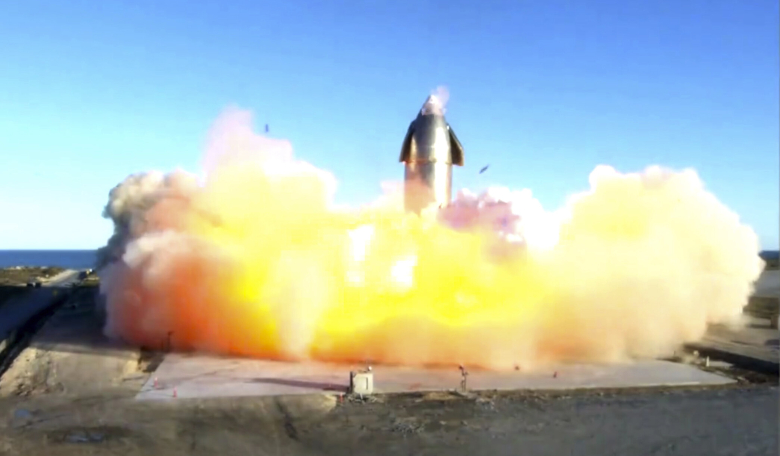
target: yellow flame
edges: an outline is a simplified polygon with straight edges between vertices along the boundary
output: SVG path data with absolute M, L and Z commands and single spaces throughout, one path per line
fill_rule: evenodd
M 603 166 L 592 174 L 591 191 L 577 197 L 559 214 L 538 213 L 521 221 L 530 248 L 515 250 L 488 230 L 456 231 L 433 219 L 406 214 L 393 205 L 376 205 L 360 211 L 333 210 L 331 180 L 313 168 L 282 161 L 268 164 L 232 160 L 212 170 L 204 186 L 187 186 L 187 205 L 162 199 L 143 213 L 145 227 L 128 243 L 124 266 L 106 277 L 110 332 L 138 344 L 157 345 L 172 331 L 175 347 L 274 358 L 425 364 L 465 363 L 493 368 L 568 359 L 612 361 L 639 356 L 657 356 L 669 353 L 681 343 L 702 337 L 707 324 L 738 317 L 761 267 L 756 235 L 704 189 L 694 172 L 671 173 L 654 167 L 641 174 L 623 175 Z

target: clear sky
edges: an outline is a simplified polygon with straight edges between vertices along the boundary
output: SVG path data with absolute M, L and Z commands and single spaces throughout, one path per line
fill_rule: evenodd
M 428 94 L 440 84 L 449 87 L 448 119 L 466 149 L 466 166 L 455 170 L 455 187 L 478 188 L 493 184 L 532 189 L 548 210 L 561 206 L 568 194 L 586 189 L 588 173 L 598 164 L 610 164 L 622 171 L 638 171 L 651 164 L 696 168 L 709 189 L 758 231 L 764 248 L 777 248 L 780 213 L 778 4 L 777 0 L 618 0 L 396 1 L 26 0 L 0 3 L 0 248 L 94 248 L 106 242 L 111 226 L 100 216 L 109 190 L 130 172 L 180 167 L 197 172 L 206 130 L 224 108 L 232 104 L 254 111 L 259 131 L 268 122 L 273 136 L 290 139 L 299 157 L 332 171 L 340 181 L 338 200 L 345 203 L 364 203 L 380 194 L 379 181 L 401 179 L 403 170 L 397 159 L 405 130 Z M 492 168 L 480 176 L 477 171 L 488 163 Z

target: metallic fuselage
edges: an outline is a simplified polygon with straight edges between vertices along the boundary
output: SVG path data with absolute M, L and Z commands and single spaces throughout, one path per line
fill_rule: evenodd
M 430 206 L 444 207 L 450 203 L 452 195 L 452 165 L 462 166 L 464 162 L 462 146 L 442 114 L 427 112 L 424 109 L 410 125 L 403 143 L 400 160 L 405 163 L 405 207 L 407 211 L 418 213 Z

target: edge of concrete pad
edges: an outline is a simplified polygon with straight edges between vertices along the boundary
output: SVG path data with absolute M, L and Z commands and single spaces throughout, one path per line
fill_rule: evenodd
M 685 345 L 685 348 L 690 351 L 698 351 L 701 356 L 707 356 L 716 360 L 723 361 L 739 368 L 750 371 L 776 376 L 780 374 L 780 360 L 771 360 L 764 357 L 754 356 L 726 347 L 720 347 L 705 341 L 706 342 L 690 343 Z
M 233 360 L 221 367 L 227 360 L 208 357 L 202 359 L 174 356 L 166 359 L 138 392 L 136 401 L 155 400 L 188 399 L 207 397 L 291 396 L 328 393 L 339 394 L 331 388 L 320 390 L 325 386 L 343 386 L 343 392 L 347 393 L 347 386 L 336 380 L 331 366 L 314 366 L 301 374 L 299 364 L 262 361 Z M 660 360 L 643 360 L 640 364 L 628 363 L 623 366 L 583 365 L 562 366 L 553 373 L 538 372 L 518 376 L 512 372 L 486 373 L 484 378 L 473 377 L 468 389 L 472 391 L 525 390 L 529 391 L 625 388 L 629 389 L 653 387 L 668 388 L 678 386 L 711 386 L 736 383 L 737 378 L 717 372 L 702 372 L 697 367 Z M 441 371 L 388 367 L 388 372 L 374 371 L 384 378 L 380 386 L 373 389 L 373 394 L 387 394 L 407 392 L 439 392 L 454 389 L 457 385 L 458 375 L 452 373 L 452 378 L 442 378 Z M 347 377 L 347 371 L 337 373 Z
M 529 388 L 507 389 L 471 389 L 464 391 L 456 389 L 414 391 L 380 392 L 364 395 L 349 393 L 313 393 L 261 396 L 257 395 L 243 396 L 222 396 L 155 399 L 139 399 L 135 396 L 129 396 L 125 399 L 140 406 L 174 406 L 197 407 L 208 406 L 223 407 L 232 404 L 251 406 L 262 404 L 286 417 L 326 415 L 333 409 L 350 404 L 374 403 L 379 404 L 400 400 L 443 402 L 452 400 L 481 401 L 497 398 L 526 398 L 535 399 L 543 397 L 602 396 L 608 395 L 612 396 L 654 392 L 695 391 L 717 388 L 745 388 L 745 384 L 737 380 L 718 384 L 696 384 L 692 383 L 670 384 L 658 384 L 612 387 L 582 387 L 567 389 L 535 389 Z
M 750 297 L 747 306 L 745 306 L 744 311 L 746 314 L 760 318 L 772 318 L 772 316 L 777 315 L 780 310 L 780 297 L 776 296 L 756 295 Z

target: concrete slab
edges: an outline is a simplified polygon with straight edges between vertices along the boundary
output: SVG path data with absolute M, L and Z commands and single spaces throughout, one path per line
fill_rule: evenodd
M 734 328 L 718 325 L 711 326 L 704 338 L 699 342 L 687 344 L 688 350 L 698 350 L 702 356 L 707 356 L 728 362 L 744 369 L 760 372 L 771 375 L 777 375 L 780 370 L 780 332 L 776 329 L 771 328 L 769 320 L 750 316 L 745 316 L 746 323 L 744 327 Z
M 135 398 L 142 400 L 180 398 L 285 395 L 324 393 L 346 393 L 349 383 L 349 371 L 360 367 L 317 363 L 293 363 L 173 354 L 168 355 Z M 561 365 L 540 373 L 469 371 L 467 389 L 476 390 L 607 388 L 688 385 L 719 385 L 733 383 L 732 379 L 703 371 L 692 366 L 664 361 L 650 360 L 621 365 Z M 459 389 L 462 378 L 459 369 L 434 369 L 374 366 L 374 392 L 379 393 L 391 393 L 421 391 L 435 391 Z
M 755 284 L 754 296 L 780 297 L 780 270 L 764 270 Z

